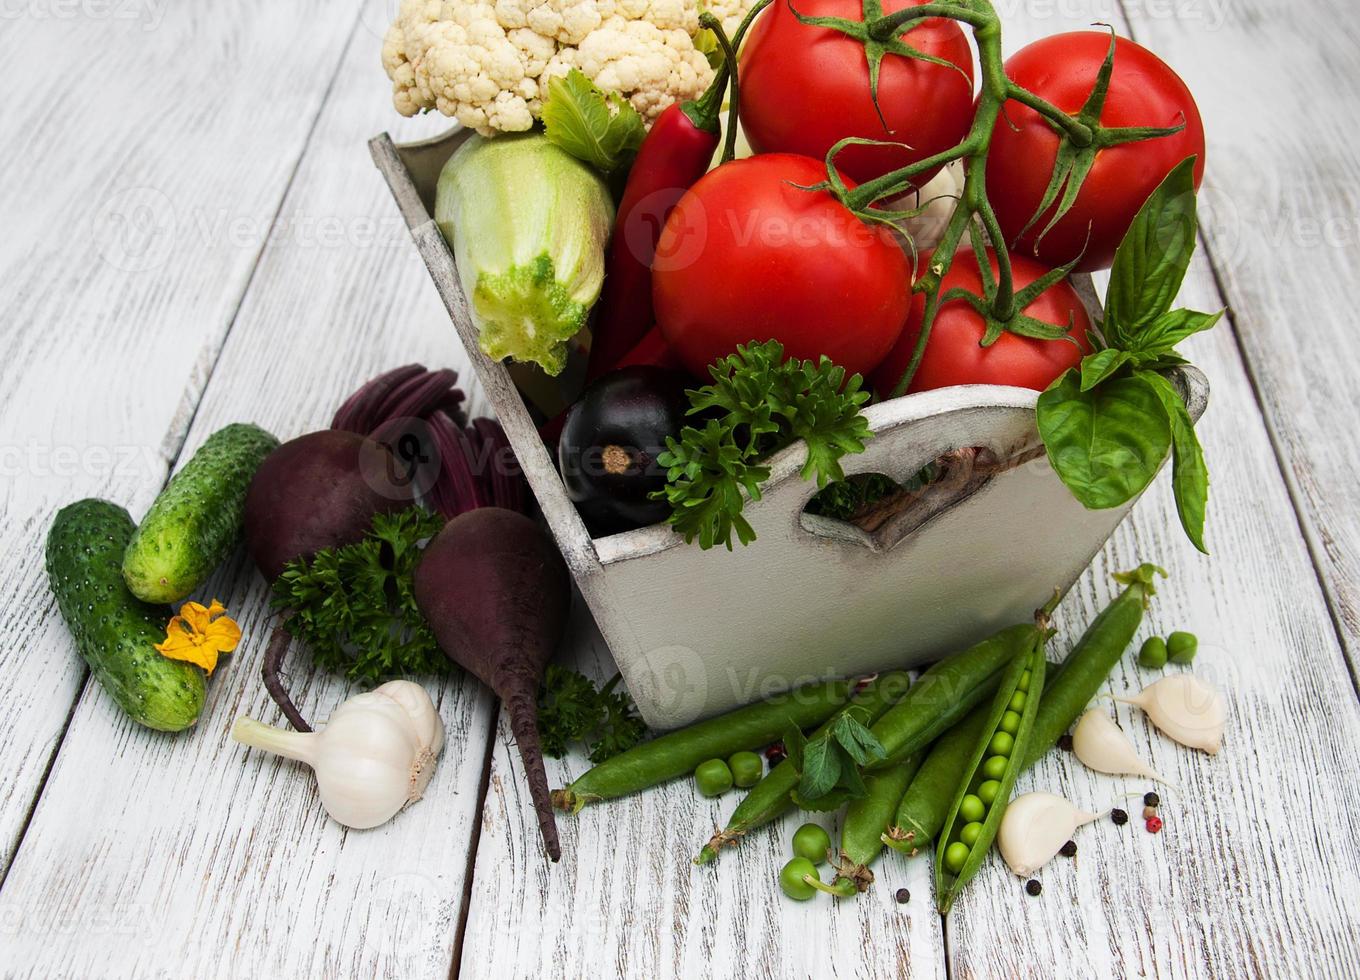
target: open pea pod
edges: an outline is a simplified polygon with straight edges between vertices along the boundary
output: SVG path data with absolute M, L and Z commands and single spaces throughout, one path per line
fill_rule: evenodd
M 947 914 L 962 887 L 976 874 L 993 843 L 1016 780 L 1027 761 L 1028 744 L 1040 705 L 1046 669 L 1045 645 L 1052 632 L 1047 626 L 1047 609 L 1039 612 L 1033 637 L 1007 668 L 938 838 L 935 870 L 937 900 L 940 914 Z

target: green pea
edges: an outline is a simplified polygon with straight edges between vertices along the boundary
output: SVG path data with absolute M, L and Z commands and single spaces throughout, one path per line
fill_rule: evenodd
M 978 840 L 983 828 L 983 824 L 979 822 L 972 822 L 965 825 L 959 832 L 959 840 L 969 848 L 971 849 Z
M 968 858 L 971 850 L 969 846 L 961 841 L 957 841 L 950 844 L 945 850 L 944 862 L 950 873 L 957 873 L 962 869 Z
M 1141 646 L 1137 659 L 1140 666 L 1150 669 L 1160 669 L 1166 665 L 1168 658 L 1168 644 L 1160 637 L 1154 636 L 1148 638 Z
M 985 760 L 981 768 L 981 773 L 985 779 L 1000 780 L 1004 775 L 1009 762 L 1008 757 L 997 755 L 992 755 Z
M 961 818 L 968 822 L 982 821 L 986 813 L 986 808 L 982 800 L 977 795 L 969 794 L 963 797 L 958 811 Z
M 715 797 L 721 795 L 731 789 L 733 785 L 733 775 L 727 764 L 721 759 L 710 759 L 700 764 L 696 769 L 694 775 L 696 786 L 700 794 L 706 797 Z
M 750 751 L 740 751 L 729 757 L 728 762 L 736 786 L 744 788 L 750 787 L 759 782 L 764 773 L 764 763 L 760 756 Z
M 1177 631 L 1171 633 L 1167 639 L 1167 647 L 1170 662 L 1177 664 L 1190 664 L 1196 656 L 1198 643 L 1197 637 L 1191 633 L 1183 631 Z
M 980 784 L 978 788 L 977 796 L 985 805 L 990 806 L 994 803 L 998 795 L 1001 785 L 999 781 L 995 780 L 987 780 Z
M 1018 730 L 1022 716 L 1017 712 L 1007 710 L 1002 717 L 999 726 L 1000 730 L 1013 736 Z
M 1019 713 L 1023 711 L 1026 703 L 1027 695 L 1022 691 L 1017 690 L 1013 694 L 1007 706 L 1008 710 Z
M 809 877 L 820 880 L 816 868 L 811 861 L 802 857 L 795 857 L 785 864 L 779 874 L 780 887 L 787 896 L 798 901 L 807 901 L 817 893 L 816 887 L 805 880 Z
M 1004 731 L 998 731 L 993 736 L 989 743 L 989 752 L 994 755 L 1009 757 L 1013 749 L 1014 743 L 1014 739 L 1012 735 Z
M 831 840 L 826 830 L 814 823 L 808 823 L 799 827 L 792 837 L 792 850 L 797 857 L 805 859 L 816 865 L 827 860 L 827 852 L 831 846 Z
M 1028 692 L 1032 677 L 1031 671 L 1027 669 L 1021 672 L 1017 685 L 1017 689 L 1022 692 Z

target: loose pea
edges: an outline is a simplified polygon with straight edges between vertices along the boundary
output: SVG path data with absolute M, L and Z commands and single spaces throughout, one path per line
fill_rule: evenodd
M 948 846 L 945 852 L 944 862 L 950 873 L 957 873 L 962 869 L 970 854 L 970 847 L 959 840 Z
M 999 731 L 993 735 L 989 743 L 989 752 L 994 755 L 1009 757 L 1013 749 L 1014 743 L 1014 739 L 1012 735 L 1004 731 Z
M 740 751 L 729 757 L 728 762 L 736 786 L 744 788 L 750 787 L 759 782 L 764 773 L 764 765 L 760 756 L 753 752 L 747 751 Z
M 977 797 L 986 805 L 990 807 L 997 797 L 1001 786 L 999 781 L 995 780 L 986 780 L 978 788 Z
M 1026 703 L 1027 695 L 1022 691 L 1017 690 L 1013 694 L 1007 706 L 1009 710 L 1017 713 L 1023 711 Z
M 798 857 L 809 861 L 815 865 L 824 862 L 827 858 L 827 852 L 831 846 L 831 840 L 826 830 L 814 823 L 807 823 L 798 828 L 792 839 L 792 851 Z
M 972 822 L 965 825 L 959 832 L 959 840 L 971 849 L 978 839 L 983 828 L 982 822 Z
M 716 797 L 728 791 L 733 785 L 733 775 L 727 764 L 722 759 L 710 759 L 700 764 L 696 769 L 694 775 L 696 786 L 701 795 L 708 797 Z
M 802 857 L 795 857 L 785 864 L 779 874 L 780 887 L 787 896 L 798 901 L 807 901 L 817 893 L 816 887 L 808 882 L 805 878 L 819 879 L 816 868 L 811 861 Z
M 999 726 L 1000 730 L 1012 735 L 1017 732 L 1021 721 L 1021 716 L 1017 712 L 1011 711 L 1006 711 L 1002 717 Z
M 980 822 L 986 814 L 986 808 L 982 800 L 977 795 L 970 794 L 963 796 L 958 813 L 967 822 Z
M 1197 637 L 1192 633 L 1181 631 L 1177 631 L 1170 634 L 1167 640 L 1168 653 L 1170 662 L 1183 665 L 1191 663 L 1194 659 L 1197 652 Z
M 1006 756 L 994 755 L 988 757 L 984 762 L 981 769 L 982 774 L 985 779 L 994 780 L 1000 780 L 1004 775 L 1009 762 Z
M 1168 650 L 1167 643 L 1160 637 L 1154 636 L 1148 638 L 1141 646 L 1137 660 L 1140 666 L 1149 669 L 1159 669 L 1165 666 L 1168 658 Z
M 1021 674 L 1017 684 L 1018 691 L 1027 692 L 1031 683 L 1032 675 L 1030 670 L 1026 669 Z

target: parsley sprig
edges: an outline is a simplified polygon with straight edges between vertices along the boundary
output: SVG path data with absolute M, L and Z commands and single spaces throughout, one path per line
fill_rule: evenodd
M 538 721 L 543 752 L 550 757 L 561 758 L 571 742 L 586 744 L 591 762 L 597 764 L 634 746 L 644 737 L 646 730 L 627 694 L 615 691 L 618 675 L 598 690 L 586 676 L 555 664 L 550 664 L 546 670 L 538 701 Z
M 784 347 L 774 340 L 738 346 L 737 352 L 710 365 L 713 384 L 687 392 L 691 401 L 690 415 L 708 416 L 702 427 L 686 426 L 677 438 L 667 438 L 667 450 L 657 458 L 667 469 L 667 486 L 655 495 L 673 507 L 668 522 L 691 543 L 696 537 L 704 550 L 720 544 L 731 550 L 733 533 L 744 546 L 755 539 L 755 532 L 742 513 L 746 496 L 755 501 L 761 498 L 760 486 L 771 474 L 763 460 L 800 439 L 807 443 L 807 459 L 801 471 L 803 479 L 816 479 L 819 488 L 845 477 L 839 461 L 845 454 L 862 452 L 871 430 L 860 409 L 869 397 L 858 374 L 846 378 L 846 372 L 824 356 L 817 362 L 784 357 Z

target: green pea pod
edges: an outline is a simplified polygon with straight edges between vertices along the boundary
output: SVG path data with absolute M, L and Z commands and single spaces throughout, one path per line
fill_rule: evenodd
M 974 876 L 984 860 L 996 835 L 1016 780 L 1027 759 L 1027 750 L 1040 705 L 1046 668 L 1045 643 L 1051 634 L 1046 627 L 1046 617 L 1040 613 L 1039 626 L 1027 649 L 1014 659 L 1000 684 L 990 712 L 981 732 L 938 839 L 936 866 L 936 893 L 940 913 L 946 916 L 962 887 Z M 986 782 L 981 771 L 984 760 L 990 755 L 998 755 L 1006 759 L 1005 768 L 983 813 L 960 819 L 966 797 L 976 805 Z M 980 823 L 980 829 L 970 842 L 961 839 L 963 826 L 968 823 Z M 1014 714 L 1020 714 L 1013 734 L 1006 730 L 1004 716 Z M 961 857 L 956 868 L 950 858 L 956 848 Z M 1023 700 L 1023 707 L 1015 707 L 1017 695 Z M 1028 675 L 1028 685 L 1021 679 Z
M 1143 564 L 1131 572 L 1116 574 L 1115 578 L 1128 587 L 1094 619 L 1064 662 L 1060 674 L 1050 682 L 1029 745 L 1028 766 L 1041 758 L 1074 723 L 1097 693 L 1130 645 L 1140 625 L 1151 596 L 1155 594 L 1154 579 L 1157 574 L 1166 575 L 1164 570 L 1152 564 Z
M 801 729 L 819 725 L 845 704 L 851 690 L 851 681 L 834 681 L 805 685 L 787 693 L 652 739 L 609 759 L 587 771 L 566 788 L 552 792 L 553 806 L 575 812 L 588 803 L 628 795 L 676 778 L 690 775 L 700 763 L 713 758 L 725 759 L 737 751 L 757 749 L 779 739 L 791 724 Z
M 939 738 L 931 748 L 901 799 L 893 820 L 881 838 L 882 843 L 908 856 L 913 856 L 935 839 L 946 819 L 959 781 L 959 774 L 966 769 L 991 713 L 989 704 L 975 709 L 970 715 Z
M 1006 666 L 1014 660 L 1017 651 L 1028 648 L 1037 634 L 1034 624 L 1020 624 L 1006 628 L 969 648 L 939 661 L 923 673 L 905 697 L 883 715 L 870 729 L 884 748 L 887 758 L 870 769 L 881 769 L 923 749 L 996 690 Z
M 791 796 L 801 777 L 790 759 L 786 759 L 771 768 L 746 795 L 731 815 L 725 827 L 717 832 L 694 859 L 694 864 L 707 864 L 715 859 L 722 847 L 736 845 L 743 836 L 753 830 L 770 823 L 795 806 Z M 877 719 L 910 689 L 911 675 L 904 670 L 881 674 L 868 684 L 814 733 L 813 738 L 828 731 L 839 715 L 854 706 L 867 713 L 869 723 Z
M 846 810 L 841 833 L 841 848 L 834 882 L 825 889 L 841 897 L 850 897 L 866 890 L 873 883 L 874 875 L 870 867 L 883 851 L 883 835 L 899 803 L 922 763 L 924 753 L 914 753 L 895 765 L 865 777 L 867 793 L 865 797 L 851 801 Z

